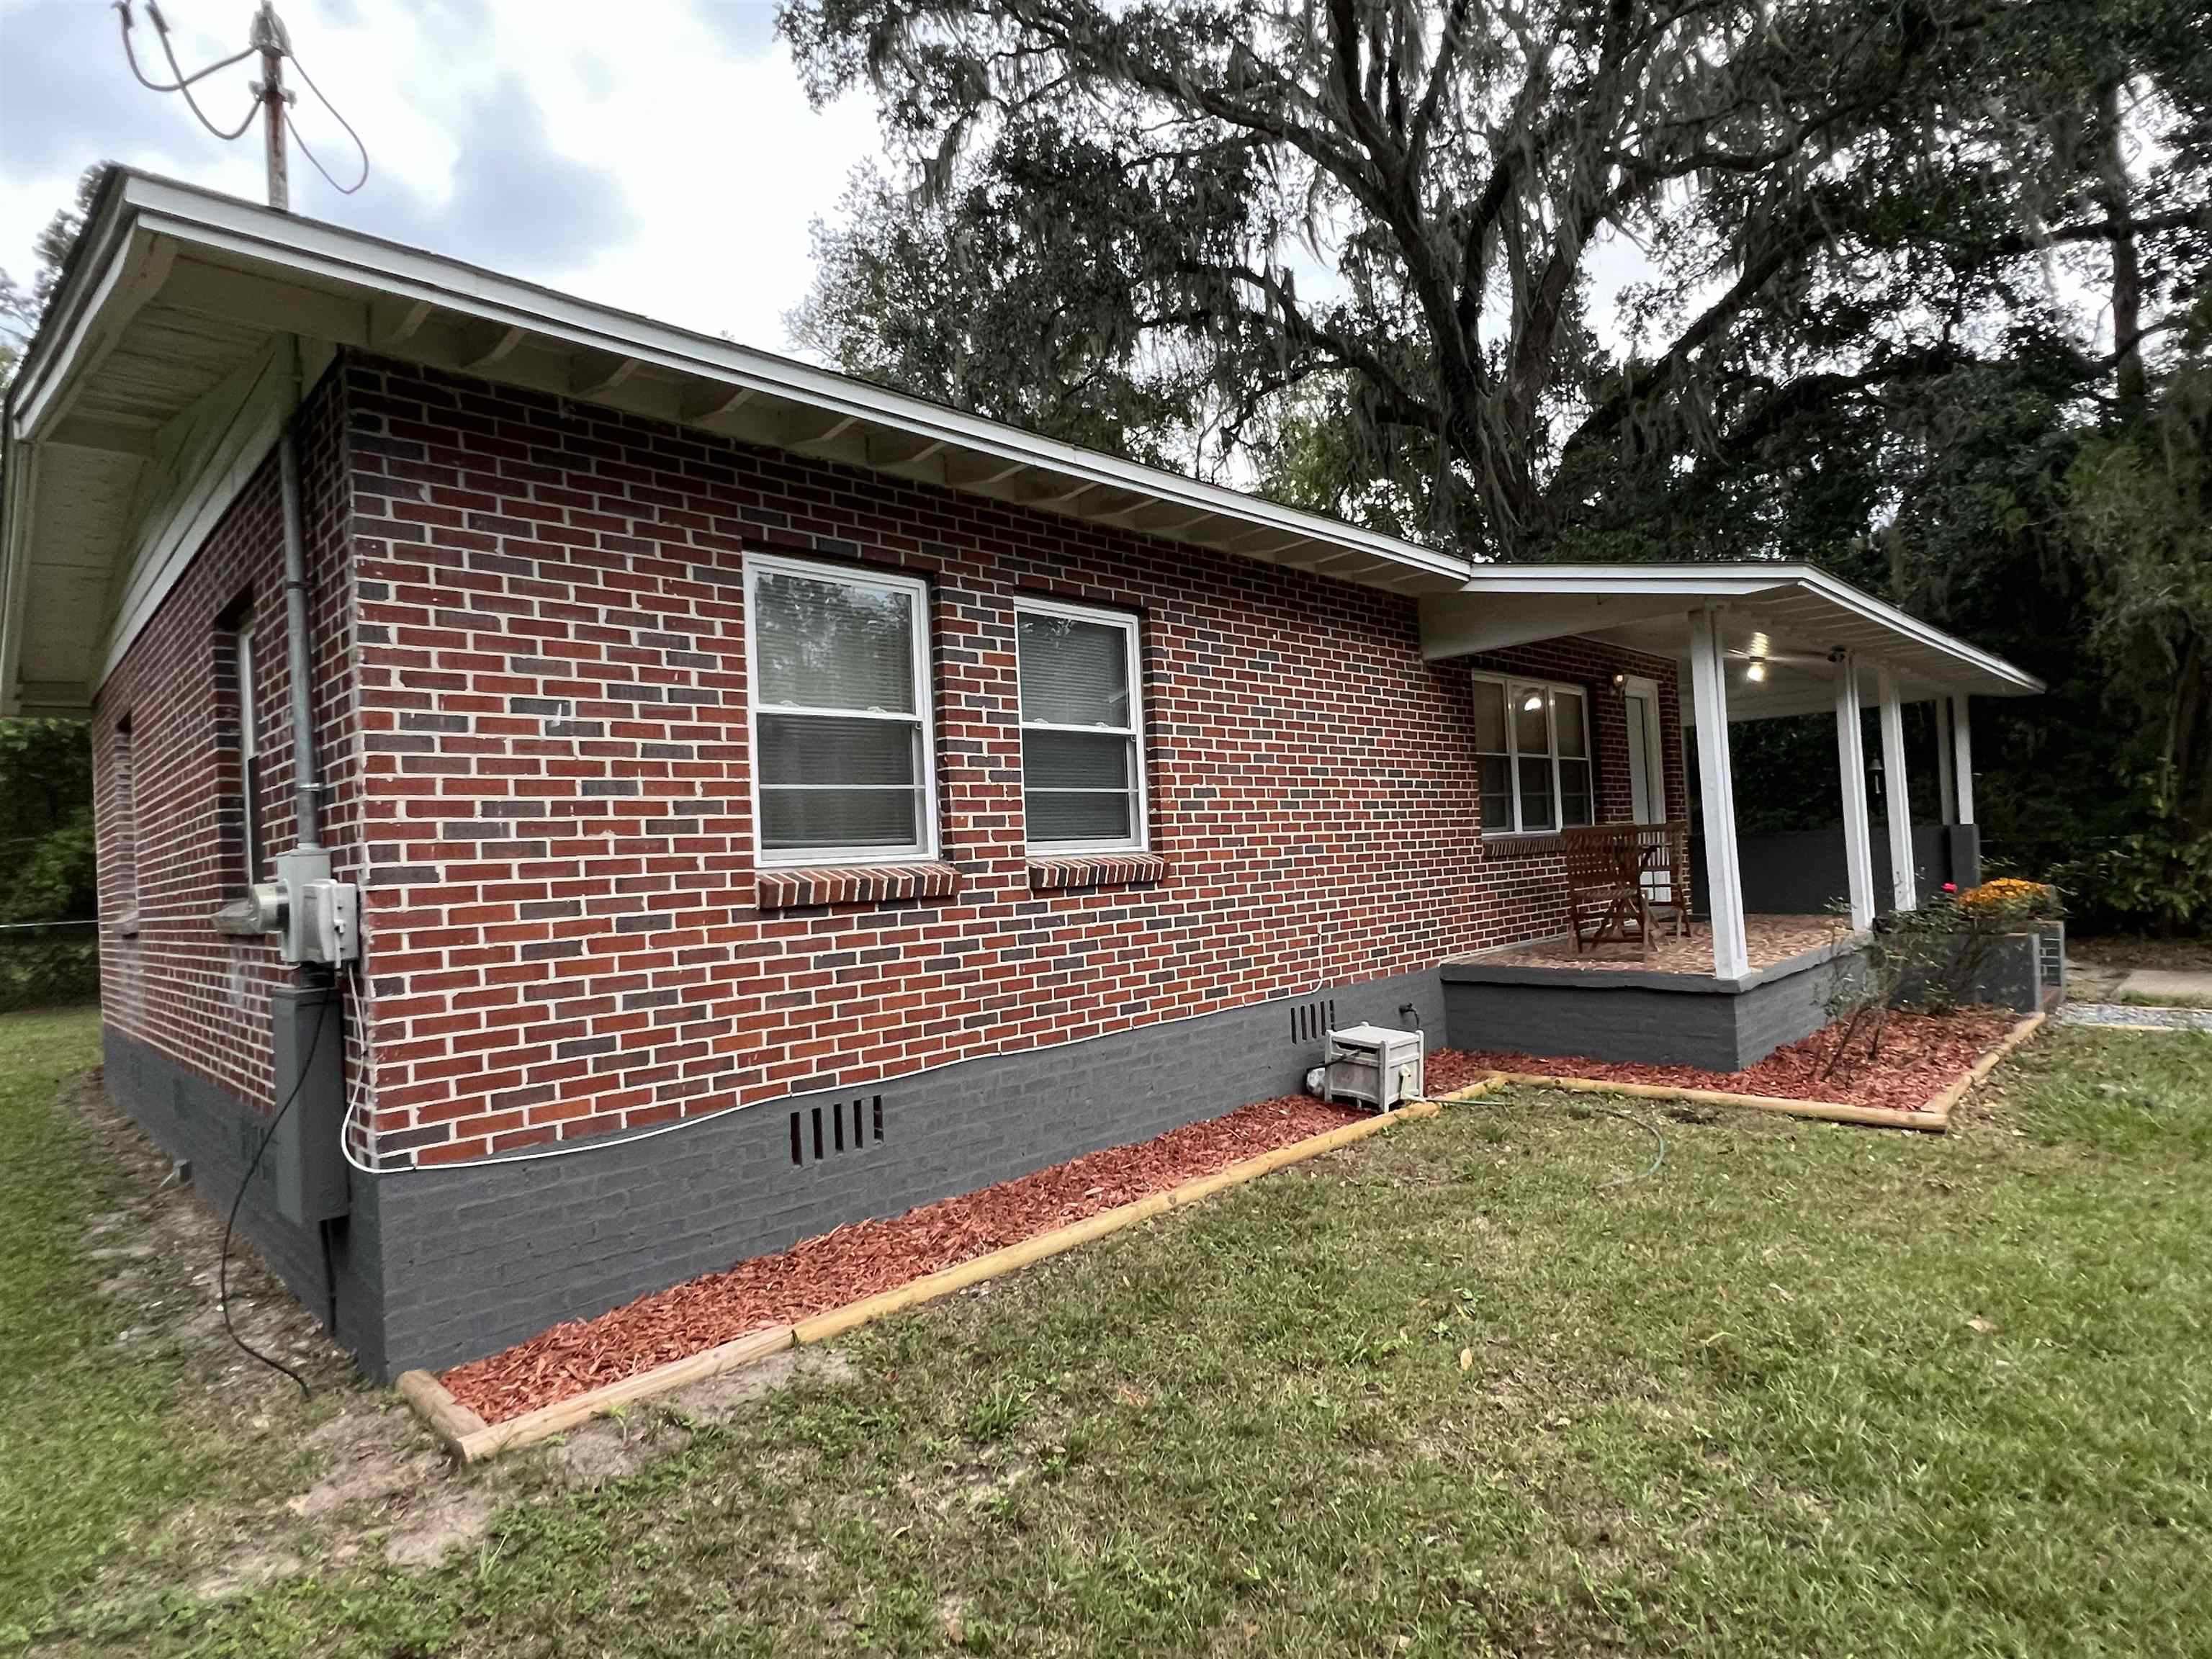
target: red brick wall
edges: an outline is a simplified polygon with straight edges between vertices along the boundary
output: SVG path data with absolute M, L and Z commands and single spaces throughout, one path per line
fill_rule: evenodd
M 671 1118 L 1385 975 L 1562 927 L 1555 857 L 1483 846 L 1477 828 L 1466 665 L 1423 665 L 1409 600 L 466 383 L 367 362 L 317 389 L 301 423 L 326 828 L 343 874 L 369 870 L 368 964 L 353 1000 L 353 1085 L 386 1161 L 450 1158 Z M 209 919 L 237 890 L 236 765 L 220 622 L 249 592 L 257 610 L 264 848 L 292 840 L 277 480 L 270 458 L 98 695 L 95 719 L 107 1017 L 124 1030 L 264 1105 L 269 1093 L 266 990 L 283 975 L 272 942 L 223 938 Z M 944 869 L 837 888 L 838 903 L 767 908 L 751 865 L 740 556 L 748 546 L 897 567 L 930 578 Z M 1033 869 L 1023 857 L 1011 601 L 1017 592 L 1073 596 L 1142 611 L 1154 860 Z M 1682 753 L 1671 665 L 1570 640 L 1499 654 L 1482 665 L 1589 686 L 1602 810 L 1626 815 L 1617 668 L 1660 681 L 1669 799 L 1680 811 Z M 780 904 L 830 893 L 785 878 Z M 131 723 L 127 787 L 116 728 Z M 134 908 L 136 938 L 112 930 Z
M 1562 927 L 1538 858 L 1486 861 L 1480 842 L 1467 667 L 1422 663 L 1411 600 L 532 396 L 367 360 L 350 366 L 348 404 L 356 533 L 377 1150 L 386 1161 L 450 1161 L 691 1115 L 1386 975 Z M 750 548 L 895 567 L 930 580 L 942 872 L 893 898 L 765 909 L 752 865 L 740 557 Z M 1141 611 L 1155 874 L 1116 885 L 1034 887 L 1024 854 L 1012 604 L 1017 592 L 1058 594 Z M 1661 680 L 1668 702 L 1670 787 L 1679 787 L 1679 734 L 1667 665 L 1630 661 Z M 1607 682 L 1621 659 L 1583 647 L 1575 662 Z
M 1669 820 L 1688 821 L 1685 749 L 1675 665 L 1670 659 L 1650 656 L 1582 638 L 1566 637 L 1466 659 L 1468 671 L 1519 676 L 1580 688 L 1587 695 L 1599 822 L 1626 822 L 1634 817 L 1624 696 L 1612 684 L 1615 672 L 1649 678 L 1657 685 L 1665 811 Z M 1484 847 L 1486 869 L 1494 890 L 1526 916 L 1529 939 L 1566 932 L 1564 859 L 1540 836 L 1489 841 Z M 1699 872 L 1685 872 L 1686 889 L 1693 890 Z
M 273 854 L 293 842 L 289 672 L 284 653 L 283 547 L 277 464 L 273 450 L 210 536 L 94 699 L 95 810 L 99 848 L 103 1016 L 107 1023 L 266 1109 L 271 1104 L 268 990 L 286 976 L 273 939 L 229 938 L 215 931 L 213 915 L 244 890 L 237 701 L 226 620 L 248 599 L 257 616 L 255 720 L 261 756 L 260 817 L 264 853 Z M 352 702 L 350 607 L 342 401 L 335 374 L 315 387 L 300 419 L 303 516 L 308 550 L 319 757 L 326 785 L 325 824 L 342 872 L 350 868 L 360 821 Z M 118 725 L 128 718 L 128 768 L 118 766 Z M 138 932 L 125 937 L 116 925 L 135 909 Z M 360 1030 L 354 1030 L 352 1076 L 361 1074 Z

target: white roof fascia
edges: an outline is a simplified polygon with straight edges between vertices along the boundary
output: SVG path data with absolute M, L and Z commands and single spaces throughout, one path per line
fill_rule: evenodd
M 1945 656 L 2025 694 L 2045 690 L 2043 682 L 2005 660 L 1948 634 L 1812 565 L 1797 562 L 1729 564 L 1614 564 L 1479 567 L 1469 574 L 1461 590 L 1471 593 L 1593 594 L 1601 593 L 1662 593 L 1690 599 L 1747 600 L 1795 586 L 1919 648 Z
M 209 248 L 398 298 L 428 301 L 441 309 L 575 345 L 776 396 L 1091 483 L 1151 495 L 1158 500 L 1328 543 L 1430 576 L 1457 583 L 1469 570 L 1467 560 L 1188 477 L 1144 466 L 757 350 L 568 296 L 435 255 L 162 180 L 132 174 L 123 186 L 141 228 L 172 237 L 185 246 Z

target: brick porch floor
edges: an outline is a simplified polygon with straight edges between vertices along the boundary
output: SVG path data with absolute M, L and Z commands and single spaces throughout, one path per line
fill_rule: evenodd
M 1713 969 L 1709 925 L 1699 920 L 1686 939 L 1659 929 L 1648 958 L 1634 945 L 1607 944 L 1577 954 L 1571 939 L 1561 938 L 1504 948 L 1468 958 L 1488 964 L 1574 969 L 1583 971 L 1640 970 L 1710 975 Z M 1753 915 L 1747 918 L 1747 939 L 1750 965 L 1753 970 L 1770 967 L 1842 938 L 1848 930 L 1839 919 L 1820 915 Z

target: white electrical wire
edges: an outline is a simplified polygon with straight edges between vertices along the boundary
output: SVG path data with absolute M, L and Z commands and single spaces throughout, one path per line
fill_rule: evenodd
M 115 9 L 119 15 L 123 42 L 131 70 L 142 85 L 158 92 L 180 92 L 197 118 L 212 133 L 227 143 L 242 135 L 262 106 L 258 97 L 236 127 L 226 131 L 209 118 L 196 101 L 190 88 L 197 81 L 254 54 L 252 46 L 187 76 L 184 75 L 170 45 L 168 29 L 157 5 L 149 4 L 149 12 L 175 81 L 166 87 L 150 81 L 137 66 L 131 38 L 133 20 L 129 0 L 116 0 Z
M 742 1103 L 632 1133 L 605 1133 L 530 1152 L 491 1154 L 434 1166 L 438 1170 L 480 1168 L 490 1164 L 517 1164 L 566 1156 L 576 1152 L 634 1145 L 667 1133 L 700 1126 L 736 1112 L 779 1105 L 805 1097 L 799 1093 L 768 1099 Z M 914 1079 L 958 1064 L 1038 1051 L 1046 1048 L 1072 1048 L 1107 1037 L 1175 1025 L 1239 1010 L 1232 1008 L 1201 1010 L 1142 1025 L 1094 1033 L 1059 1044 L 1033 1044 L 1025 1048 L 1001 1048 L 985 1054 L 963 1055 L 904 1073 L 836 1085 L 824 1092 L 875 1088 Z M 376 1166 L 362 1161 L 353 1154 L 349 1133 L 342 1135 L 342 1149 L 350 1167 L 371 1176 L 411 1173 L 420 1165 Z M 1266 1006 L 1319 994 L 1328 987 L 1324 983 L 1286 994 L 1266 1005 L 1242 1005 L 1246 1007 Z M 350 1131 L 352 1107 L 349 1100 L 346 1128 Z
M 345 196 L 354 194 L 364 186 L 369 176 L 370 161 L 364 143 L 349 121 L 320 89 L 299 58 L 288 49 L 285 54 L 310 89 L 356 145 L 361 161 L 361 176 L 350 185 L 340 185 L 312 151 L 288 111 L 284 116 L 286 125 L 306 157 L 332 189 Z

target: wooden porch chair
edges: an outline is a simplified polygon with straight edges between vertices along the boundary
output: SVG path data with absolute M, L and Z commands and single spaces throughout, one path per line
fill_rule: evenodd
M 1677 822 L 1659 824 L 1611 823 L 1565 829 L 1562 833 L 1570 914 L 1577 953 L 1609 941 L 1635 945 L 1649 957 L 1656 919 L 1686 937 L 1689 927 L 1686 878 L 1687 827 Z
M 1688 937 L 1691 933 L 1687 823 L 1679 820 L 1656 824 L 1637 825 L 1639 869 L 1650 915 L 1679 937 Z
M 1602 824 L 1565 829 L 1561 831 L 1571 922 L 1577 953 L 1606 942 L 1636 944 L 1647 957 L 1650 949 L 1650 910 L 1640 873 L 1639 825 Z

